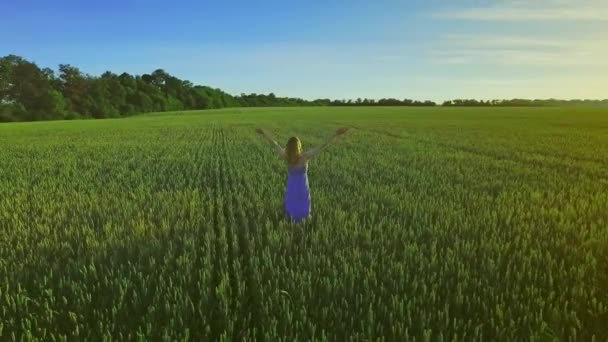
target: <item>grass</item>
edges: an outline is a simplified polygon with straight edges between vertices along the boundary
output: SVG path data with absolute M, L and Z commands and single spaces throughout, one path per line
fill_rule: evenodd
M 0 339 L 237 340 L 352 339 L 489 340 L 608 339 L 608 121 L 607 109 L 513 108 L 260 108 L 158 114 L 115 120 L 18 123 L 0 126 Z M 350 133 L 310 163 L 313 219 L 301 226 L 283 221 L 281 209 L 287 169 L 253 130 L 264 126 L 283 143 L 293 134 L 302 138 L 305 148 L 321 143 L 326 136 L 340 126 L 352 127 Z

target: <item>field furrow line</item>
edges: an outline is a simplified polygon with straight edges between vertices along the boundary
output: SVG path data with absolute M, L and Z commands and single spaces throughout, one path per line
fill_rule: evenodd
M 260 309 L 262 296 L 260 289 L 262 285 L 259 280 L 259 268 L 255 266 L 259 260 L 254 250 L 253 238 L 255 231 L 257 216 L 249 205 L 261 200 L 254 197 L 255 192 L 252 186 L 253 179 L 248 179 L 241 171 L 257 167 L 255 164 L 249 164 L 249 158 L 231 158 L 228 170 L 231 179 L 229 186 L 233 195 L 232 202 L 236 218 L 235 233 L 240 252 L 239 262 L 241 267 L 245 287 L 242 294 L 243 306 L 238 328 L 240 333 L 239 338 L 251 334 L 254 327 L 257 331 L 257 335 L 251 337 L 261 339 L 261 333 L 265 319 Z M 245 156 L 247 152 L 236 149 L 231 143 L 230 154 L 236 156 Z M 246 325 L 250 328 L 245 331 Z
M 212 143 L 215 150 L 213 154 L 214 184 L 215 184 L 213 194 L 213 247 L 212 251 L 213 259 L 213 267 L 212 278 L 209 289 L 210 306 L 211 314 L 210 330 L 208 339 L 213 340 L 218 340 L 226 330 L 226 327 L 229 322 L 229 304 L 230 298 L 228 278 L 225 277 L 229 267 L 228 256 L 229 250 L 226 238 L 226 225 L 224 212 L 225 190 L 222 185 L 224 181 L 222 155 L 217 150 L 222 147 L 221 127 L 213 126 Z

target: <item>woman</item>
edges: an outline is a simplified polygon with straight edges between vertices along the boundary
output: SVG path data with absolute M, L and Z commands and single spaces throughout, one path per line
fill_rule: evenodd
M 260 134 L 274 146 L 274 150 L 278 157 L 286 161 L 288 165 L 288 176 L 284 202 L 284 206 L 285 214 L 297 223 L 301 222 L 310 216 L 311 203 L 308 179 L 307 175 L 308 161 L 314 158 L 324 148 L 337 137 L 346 133 L 347 128 L 340 128 L 328 139 L 320 146 L 303 152 L 301 141 L 296 137 L 291 137 L 287 143 L 286 148 L 282 148 L 268 133 L 261 129 L 255 129 Z

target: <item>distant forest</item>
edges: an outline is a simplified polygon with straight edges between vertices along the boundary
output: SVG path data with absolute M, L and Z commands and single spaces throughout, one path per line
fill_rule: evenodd
M 217 88 L 193 84 L 173 76 L 161 69 L 156 70 L 150 74 L 132 75 L 128 73 L 116 74 L 108 71 L 99 76 L 86 75 L 76 67 L 66 64 L 59 64 L 58 73 L 49 68 L 40 68 L 34 63 L 14 54 L 0 58 L 0 122 L 90 118 L 114 118 L 150 112 L 213 109 L 231 107 L 313 106 L 437 106 L 435 102 L 404 99 L 383 98 L 379 100 L 369 99 L 341 100 L 319 99 L 310 101 L 299 98 L 278 97 L 273 94 L 242 94 L 236 97 Z M 453 100 L 444 102 L 441 106 L 608 106 L 608 100 L 525 100 L 516 99 L 487 101 L 467 100 Z

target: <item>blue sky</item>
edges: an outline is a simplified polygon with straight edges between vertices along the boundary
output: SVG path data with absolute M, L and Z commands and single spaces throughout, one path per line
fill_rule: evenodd
M 159 68 L 194 83 L 218 87 L 235 94 L 256 92 L 307 98 L 373 98 L 388 97 L 442 100 L 452 98 L 608 98 L 608 0 L 511 0 L 313 1 L 145 1 L 141 0 L 105 1 L 23 1 L 1 0 L 0 5 L 0 55 L 17 54 L 46 67 L 56 68 L 61 63 L 73 64 L 88 74 L 98 75 L 107 70 L 140 74 Z

